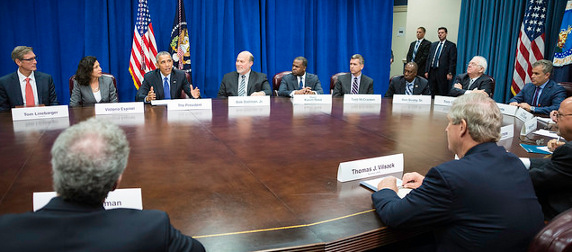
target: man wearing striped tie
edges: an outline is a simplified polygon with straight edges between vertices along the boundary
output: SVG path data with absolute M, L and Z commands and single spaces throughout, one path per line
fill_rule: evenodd
M 516 96 L 509 100 L 509 105 L 517 106 L 526 110 L 532 113 L 548 115 L 551 111 L 559 109 L 560 104 L 566 97 L 566 92 L 564 88 L 552 80 L 550 78 L 553 67 L 552 62 L 544 59 L 531 64 L 533 68 L 532 70 L 531 83 L 527 83 Z
M 364 58 L 359 54 L 355 54 L 351 57 L 350 64 L 350 73 L 340 76 L 336 82 L 332 95 L 335 97 L 341 97 L 345 94 L 373 94 L 373 79 L 361 73 L 364 66 Z
M 262 96 L 271 94 L 271 89 L 266 74 L 253 71 L 251 69 L 254 59 L 253 54 L 247 51 L 243 51 L 238 54 L 236 62 L 236 71 L 225 74 L 222 80 L 217 97 L 220 98 L 226 98 L 230 96 Z

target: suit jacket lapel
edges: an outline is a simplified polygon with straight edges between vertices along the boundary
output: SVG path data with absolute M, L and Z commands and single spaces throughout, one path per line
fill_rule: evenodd
M 246 95 L 248 96 L 254 92 L 254 80 L 255 76 L 254 75 L 254 71 L 251 70 L 248 81 L 246 84 L 247 86 L 247 93 Z
M 164 81 L 162 77 L 161 73 L 159 69 L 157 69 L 156 76 L 159 81 L 158 85 L 153 89 L 155 89 L 154 92 L 156 93 L 157 99 L 163 99 L 165 98 L 164 93 L 163 83 Z
M 48 103 L 44 103 L 43 100 L 43 95 L 41 95 L 48 91 L 47 90 L 43 90 L 49 85 L 43 85 L 43 79 L 39 77 L 36 73 L 36 71 L 34 71 L 34 76 L 36 84 L 37 92 L 38 104 L 45 104 L 49 105 L 49 101 Z
M 12 81 L 11 79 L 12 84 L 8 85 L 8 87 L 6 87 L 11 89 L 11 92 L 8 92 L 9 98 L 14 98 L 14 100 L 13 104 L 19 105 L 23 105 L 24 104 L 22 94 L 19 77 L 18 76 L 17 72 L 13 72 L 15 73 L 11 76 Z M 10 94 L 14 94 L 14 97 L 10 97 Z

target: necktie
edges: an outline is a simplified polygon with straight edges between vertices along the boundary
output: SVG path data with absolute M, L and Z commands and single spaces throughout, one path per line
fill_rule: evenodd
M 239 86 L 238 95 L 239 96 L 245 96 L 245 84 L 246 86 L 245 79 L 245 75 L 242 75 L 241 77 L 241 81 Z
M 538 106 L 537 102 L 538 100 L 538 96 L 540 89 L 540 87 L 536 87 L 536 89 L 534 95 L 533 100 L 531 105 L 534 106 Z
M 471 79 L 470 82 L 468 89 L 470 90 L 473 89 L 473 86 L 472 86 L 474 82 L 474 79 Z
M 437 68 L 438 66 L 439 59 L 441 51 L 441 47 L 442 43 L 443 42 L 439 43 L 437 50 L 433 58 L 432 66 L 433 68 Z
M 300 77 L 299 88 L 300 89 L 304 88 L 303 87 L 303 84 L 302 77 Z
M 406 95 L 413 95 L 413 83 L 407 83 L 406 86 Z
M 170 93 L 170 89 L 168 79 L 166 76 L 164 79 L 163 87 L 164 89 L 164 99 L 171 99 Z
M 354 80 L 352 86 L 351 93 L 354 94 L 358 94 L 358 86 L 357 77 L 354 77 Z
M 25 91 L 26 103 L 26 107 L 31 107 L 35 106 L 35 102 L 34 97 L 33 90 L 30 83 L 30 78 L 26 78 L 26 86 Z
M 420 42 L 420 40 L 417 40 L 416 44 L 414 48 L 414 50 L 412 56 L 412 62 L 415 58 L 416 54 L 417 53 Z

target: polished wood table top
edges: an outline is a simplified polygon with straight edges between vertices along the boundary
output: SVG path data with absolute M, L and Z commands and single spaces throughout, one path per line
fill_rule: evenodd
M 333 99 L 333 105 L 293 105 L 290 98 L 272 98 L 270 108 L 250 107 L 227 107 L 227 100 L 212 100 L 213 110 L 167 111 L 166 107 L 145 105 L 145 114 L 135 115 L 100 116 L 120 125 L 125 132 L 132 148 L 120 188 L 142 188 L 143 209 L 160 209 L 168 213 L 175 227 L 201 241 L 209 251 L 245 251 L 286 249 L 297 251 L 365 250 L 408 237 L 413 234 L 387 229 L 373 210 L 371 191 L 359 185 L 359 181 L 337 182 L 337 170 L 340 162 L 404 153 L 405 172 L 416 171 L 424 175 L 431 167 L 455 158 L 448 150 L 445 129 L 447 125 L 447 106 L 413 105 L 393 105 L 390 99 L 384 99 L 381 105 L 344 105 L 342 99 Z M 93 107 L 70 108 L 70 118 L 13 122 L 10 113 L 0 113 L 0 214 L 32 211 L 32 192 L 53 191 L 51 177 L 50 150 L 56 136 L 67 127 L 95 115 Z M 517 118 L 505 116 L 503 125 L 514 124 L 516 137 L 498 143 L 519 156 L 529 156 L 519 146 L 518 133 L 522 124 Z

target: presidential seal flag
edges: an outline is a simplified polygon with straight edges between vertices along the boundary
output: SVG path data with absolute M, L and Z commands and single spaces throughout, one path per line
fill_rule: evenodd
M 535 62 L 544 58 L 545 29 L 546 11 L 547 0 L 536 0 L 532 1 L 527 1 L 524 17 L 519 34 L 515 63 L 515 69 L 513 74 L 513 78 L 511 86 L 511 92 L 513 96 L 519 93 L 524 84 L 531 82 L 530 76 L 532 75 L 532 64 Z
M 177 0 L 177 6 L 175 14 L 174 22 L 170 40 L 169 52 L 172 56 L 174 63 L 174 67 L 189 72 L 191 71 L 190 46 L 190 42 L 188 34 L 187 25 L 184 9 L 184 5 L 182 0 Z
M 555 49 L 553 63 L 554 67 L 554 80 L 560 82 L 568 82 L 572 80 L 572 75 L 571 71 L 572 65 L 572 0 L 569 0 L 567 3 L 565 12 L 562 21 L 558 36 L 558 41 Z
M 133 79 L 135 87 L 139 89 L 143 80 L 143 77 L 146 72 L 156 69 L 156 62 L 157 46 L 154 34 L 147 2 L 147 0 L 139 0 L 138 6 L 137 17 L 135 26 L 130 60 L 129 71 Z

